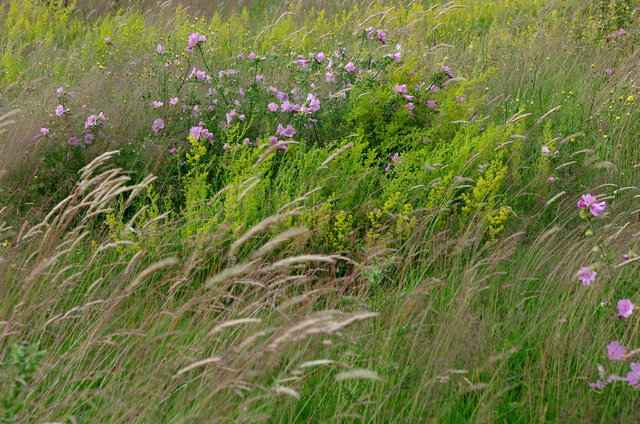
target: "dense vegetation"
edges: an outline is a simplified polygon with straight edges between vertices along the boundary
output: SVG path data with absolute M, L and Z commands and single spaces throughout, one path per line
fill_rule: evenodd
M 640 280 L 640 170 L 638 89 L 640 5 L 629 0 L 361 1 L 300 1 L 155 2 L 7 0 L 0 12 L 0 201 L 0 422 L 279 422 L 509 422 L 634 422 L 639 420 L 640 350 L 637 285 Z

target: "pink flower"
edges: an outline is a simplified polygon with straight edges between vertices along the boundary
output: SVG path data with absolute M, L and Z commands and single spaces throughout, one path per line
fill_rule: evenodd
M 435 108 L 436 106 L 436 102 L 432 100 L 428 100 L 426 103 L 427 107 L 431 108 Z
M 290 111 L 292 110 L 294 105 L 288 100 L 286 100 L 282 102 L 281 106 L 281 110 L 287 112 L 285 111 Z
M 618 302 L 617 308 L 619 315 L 623 318 L 627 318 L 632 314 L 634 307 L 632 303 L 629 299 L 623 299 Z
M 345 70 L 352 72 L 356 70 L 355 66 L 353 62 L 350 62 L 345 65 Z
M 619 361 L 623 360 L 626 350 L 624 346 L 620 345 L 618 341 L 613 341 L 606 347 L 608 358 L 611 360 Z
M 62 116 L 64 114 L 65 110 L 63 105 L 58 105 L 55 109 L 55 115 L 58 116 Z
M 604 72 L 605 75 L 608 76 L 612 75 L 613 71 L 610 69 L 606 69 Z
M 75 93 L 74 92 L 70 92 L 69 94 L 68 92 L 68 96 L 72 101 L 75 97 Z
M 256 54 L 254 52 L 250 52 L 248 56 L 248 59 L 253 60 L 257 59 L 256 58 Z
M 196 78 L 200 80 L 202 80 L 206 78 L 206 72 L 202 71 L 197 71 L 196 74 Z
M 274 112 L 278 111 L 279 107 L 277 103 L 272 102 L 268 104 L 268 109 L 273 112 Z
M 636 362 L 630 364 L 631 371 L 628 373 L 625 379 L 629 384 L 630 385 L 634 386 L 638 386 L 640 383 L 640 362 Z
M 541 152 L 544 154 L 546 154 L 550 152 L 550 150 L 547 146 L 543 146 L 541 149 Z
M 161 107 L 165 104 L 163 102 L 159 101 L 153 101 L 152 104 L 153 106 L 157 107 Z
M 403 85 L 397 85 L 394 87 L 394 91 L 397 93 L 406 94 L 407 92 L 407 85 L 405 84 L 401 84 Z
M 617 38 L 623 35 L 627 34 L 627 31 L 621 28 L 620 30 L 610 36 L 610 37 L 615 38 Z
M 203 128 L 201 132 L 201 135 L 206 138 L 209 139 L 210 139 L 214 136 L 213 135 L 208 129 L 204 128 Z
M 157 47 L 157 52 L 160 54 L 164 53 L 164 48 L 162 44 L 158 44 Z
M 233 119 L 233 118 L 237 116 L 237 113 L 235 109 L 233 110 L 232 110 L 227 113 L 226 114 L 227 123 L 230 123 Z
M 85 123 L 85 128 L 90 128 L 88 127 L 92 126 L 96 125 L 97 121 L 96 116 L 92 114 L 87 119 Z
M 400 62 L 401 61 L 401 57 L 402 53 L 399 51 L 397 52 L 392 54 L 388 54 L 387 57 L 391 58 L 392 60 L 396 62 Z
M 270 144 L 274 144 L 274 145 L 278 143 L 279 142 L 276 136 L 271 136 L 269 140 L 270 140 Z
M 195 32 L 189 36 L 188 41 L 188 45 L 186 49 L 188 51 L 193 51 L 195 47 L 199 46 L 202 43 L 206 41 L 206 37 L 203 35 L 199 35 L 198 32 Z
M 179 101 L 180 100 L 176 97 L 172 98 L 171 98 L 169 102 L 170 105 L 176 105 Z
M 291 125 L 287 125 L 286 129 L 285 127 L 278 123 L 277 134 L 281 135 L 285 137 L 293 137 L 296 133 L 295 129 Z
M 106 117 L 103 112 L 100 112 L 98 116 L 98 120 L 99 119 L 103 121 L 106 121 Z
M 597 198 L 589 194 L 585 194 L 581 196 L 581 200 L 576 203 L 579 208 L 589 208 L 590 213 L 594 216 L 598 216 L 606 207 L 606 201 L 601 202 L 597 202 Z
M 394 154 L 391 159 L 394 164 L 398 162 L 399 158 L 399 154 L 398 153 L 394 153 Z
M 324 74 L 326 78 L 325 78 L 327 82 L 331 82 L 335 80 L 335 77 L 333 73 L 329 72 L 328 72 Z
M 317 54 L 315 58 L 317 62 L 322 62 L 325 58 L 325 54 L 322 52 L 321 52 Z
M 158 135 L 159 131 L 165 127 L 165 124 L 163 120 L 164 119 L 158 118 L 156 119 L 155 119 L 152 125 L 152 130 L 154 131 L 155 135 Z
M 94 138 L 93 134 L 89 133 L 91 132 L 86 132 L 84 141 L 86 145 L 87 144 L 91 144 L 93 142 Z
M 202 127 L 200 126 L 195 126 L 190 128 L 190 137 L 194 138 L 195 140 L 199 140 L 201 136 L 202 132 Z
M 62 95 L 64 91 L 63 87 L 59 87 L 58 89 L 57 87 L 56 93 L 58 97 L 62 96 Z
M 610 383 L 607 381 L 601 381 L 599 380 L 594 383 L 588 383 L 588 384 L 591 388 L 598 389 L 602 389 L 608 385 Z
M 109 37 L 105 37 L 104 40 L 105 43 L 111 43 L 111 38 Z
M 551 177 L 547 178 L 547 180 L 549 183 L 553 183 L 555 182 L 555 178 L 554 177 Z
M 40 130 L 40 134 L 43 136 L 48 136 L 50 134 L 50 130 L 46 128 L 41 128 Z
M 314 94 L 310 93 L 309 93 L 306 99 L 309 105 L 306 111 L 306 112 L 310 114 L 310 113 L 317 112 L 320 108 L 320 101 Z
M 174 154 L 174 155 L 178 153 L 178 149 L 174 147 L 169 151 L 173 154 Z
M 577 273 L 577 278 L 581 281 L 583 286 L 588 286 L 593 282 L 595 281 L 597 274 L 597 273 L 590 268 L 588 267 L 581 267 Z
M 387 43 L 386 38 L 387 34 L 382 30 L 378 30 L 377 32 L 377 36 L 383 45 L 386 45 Z
M 405 108 L 410 111 L 414 110 L 415 106 L 414 103 L 410 102 L 405 105 Z

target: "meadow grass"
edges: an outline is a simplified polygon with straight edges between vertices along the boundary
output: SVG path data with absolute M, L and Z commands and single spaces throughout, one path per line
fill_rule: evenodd
M 0 9 L 0 146 L 0 422 L 276 422 L 414 423 L 435 422 L 634 422 L 638 420 L 638 314 L 627 305 L 637 303 L 640 259 L 638 113 L 638 5 L 632 1 L 516 0 L 437 2 L 429 1 L 315 1 L 133 2 L 9 0 Z M 616 352 L 614 340 L 627 349 Z

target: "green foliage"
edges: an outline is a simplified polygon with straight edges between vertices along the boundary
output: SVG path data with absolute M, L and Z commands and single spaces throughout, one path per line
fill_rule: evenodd
M 30 344 L 25 342 L 11 345 L 6 353 L 6 357 L 2 366 L 1 378 L 2 388 L 2 393 L 0 396 L 0 403 L 2 406 L 2 414 L 0 417 L 0 422 L 12 423 L 15 422 L 17 415 L 21 413 L 27 406 L 25 398 L 25 391 L 32 382 L 35 375 L 39 368 L 41 359 L 47 353 L 43 350 L 40 350 L 38 344 Z

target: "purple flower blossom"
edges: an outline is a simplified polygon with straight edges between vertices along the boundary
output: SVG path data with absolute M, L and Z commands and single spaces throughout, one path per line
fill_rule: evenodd
M 152 104 L 154 107 L 161 107 L 165 104 L 163 102 L 159 101 L 153 101 Z
M 388 44 L 387 43 L 386 39 L 387 35 L 383 30 L 378 30 L 376 36 L 377 34 L 377 37 L 381 42 L 384 45 Z
M 156 119 L 155 119 L 152 125 L 152 130 L 154 131 L 155 135 L 158 135 L 159 131 L 165 127 L 165 124 L 163 120 L 164 119 L 158 118 Z
M 305 111 L 310 114 L 314 112 L 317 112 L 320 108 L 320 101 L 314 94 L 310 93 L 309 93 L 306 99 L 308 103 L 309 106 L 307 107 Z
M 90 144 L 93 142 L 94 138 L 93 134 L 92 133 L 87 131 L 85 135 L 85 139 L 84 140 L 85 144 Z
M 199 126 L 194 126 L 190 128 L 190 131 L 189 136 L 196 140 L 199 140 L 201 136 L 203 127 Z
M 555 182 L 555 178 L 553 177 L 548 177 L 547 180 L 549 183 L 553 183 Z
M 206 41 L 206 37 L 203 35 L 198 34 L 198 32 L 195 32 L 189 36 L 188 41 L 188 45 L 186 49 L 188 51 L 193 51 L 195 47 L 199 46 L 202 43 Z
M 623 360 L 626 350 L 624 346 L 620 345 L 618 341 L 613 341 L 606 347 L 608 358 L 611 360 L 619 361 Z
M 317 62 L 322 62 L 325 58 L 325 54 L 322 52 L 321 52 L 317 54 L 315 58 Z
M 56 93 L 58 97 L 62 96 L 62 95 L 64 91 L 63 87 L 59 87 L 58 89 L 57 87 Z
M 349 72 L 354 72 L 356 68 L 353 62 L 348 62 L 345 66 L 345 70 L 347 70 Z
M 292 125 L 287 125 L 287 127 L 283 127 L 280 123 L 279 125 L 278 123 L 277 134 L 282 135 L 282 136 L 291 138 L 292 136 L 296 134 L 296 132 Z
M 406 94 L 407 92 L 407 85 L 405 84 L 400 84 L 402 85 L 397 85 L 394 87 L 394 91 L 397 93 Z
M 172 98 L 170 98 L 169 104 L 172 105 L 176 105 L 179 101 L 180 100 L 176 97 Z
M 44 127 L 40 129 L 40 134 L 43 136 L 48 136 L 50 134 L 50 130 L 46 128 L 44 128 Z
M 615 38 L 617 38 L 623 35 L 627 34 L 627 31 L 621 28 L 620 30 L 610 36 L 610 37 Z
M 88 128 L 97 124 L 97 120 L 96 116 L 92 114 L 87 119 L 85 123 L 85 128 Z
M 164 48 L 162 44 L 158 44 L 157 47 L 157 51 L 159 54 L 163 54 L 164 52 Z
M 414 110 L 415 106 L 414 103 L 410 102 L 405 105 L 405 108 L 410 111 Z
M 617 310 L 619 314 L 622 318 L 628 318 L 633 312 L 634 307 L 632 303 L 629 299 L 623 299 L 618 301 Z
M 65 109 L 63 105 L 58 105 L 55 109 L 55 115 L 58 116 L 62 116 L 66 110 Z
M 589 194 L 585 194 L 581 196 L 581 200 L 576 203 L 579 208 L 589 208 L 590 213 L 594 216 L 598 216 L 606 207 L 606 201 L 601 202 L 597 202 L 597 198 Z
M 391 58 L 392 60 L 396 62 L 400 62 L 402 54 L 401 51 L 397 51 L 397 52 L 392 54 L 388 54 L 387 57 Z
M 541 152 L 544 154 L 546 154 L 550 153 L 550 149 L 546 146 L 544 146 L 541 148 Z
M 176 154 L 178 153 L 178 149 L 174 147 L 172 148 L 171 148 L 170 152 L 175 155 Z
M 606 69 L 604 72 L 605 75 L 608 76 L 612 75 L 613 71 L 610 69 Z
M 583 286 L 589 286 L 591 283 L 595 281 L 597 274 L 596 272 L 589 267 L 583 267 L 578 270 L 577 274 L 577 278 L 581 281 Z
M 629 384 L 630 385 L 634 386 L 638 386 L 640 383 L 640 362 L 635 362 L 630 364 L 631 371 L 628 373 L 625 379 Z
M 277 103 L 272 102 L 268 104 L 268 109 L 273 112 L 274 112 L 278 111 L 279 107 Z
M 435 108 L 436 106 L 436 102 L 432 100 L 428 100 L 426 103 L 427 107 L 431 108 Z
M 335 75 L 333 73 L 329 72 L 328 72 L 326 73 L 325 74 L 325 78 L 327 82 L 330 82 L 335 81 Z

